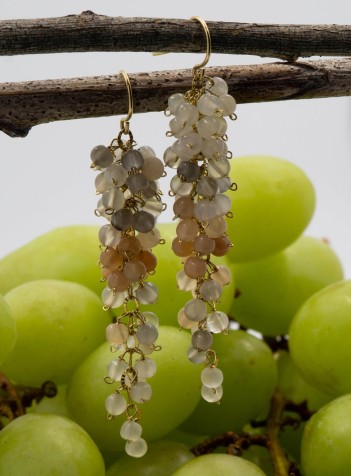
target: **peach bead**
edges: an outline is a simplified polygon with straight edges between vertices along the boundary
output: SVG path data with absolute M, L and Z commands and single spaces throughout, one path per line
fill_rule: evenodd
M 123 263 L 123 259 L 121 255 L 117 251 L 112 248 L 108 247 L 105 251 L 101 253 L 100 257 L 100 261 L 105 268 L 108 268 L 112 270 L 119 268 L 122 264 Z
M 229 250 L 231 246 L 231 242 L 228 236 L 223 236 L 215 239 L 215 248 L 213 252 L 213 255 L 218 256 L 223 256 L 228 253 Z
M 207 268 L 206 261 L 200 258 L 196 257 L 190 256 L 186 261 L 184 265 L 184 272 L 191 278 L 196 279 L 204 276 L 206 272 Z
M 127 262 L 126 261 L 124 268 L 124 272 L 127 278 L 132 282 L 137 281 L 144 275 L 146 274 L 146 268 L 145 264 L 137 259 L 133 259 Z
M 193 242 L 183 241 L 176 237 L 173 241 L 172 244 L 172 249 L 175 254 L 180 257 L 183 257 L 188 256 L 192 253 L 193 249 Z
M 143 250 L 138 256 L 138 260 L 139 260 L 145 265 L 147 273 L 148 272 L 153 271 L 156 267 L 157 263 L 157 259 L 156 255 L 149 251 Z
M 190 219 L 185 219 L 180 221 L 177 226 L 176 231 L 178 238 L 184 241 L 188 241 L 189 242 L 194 240 L 197 235 L 199 230 L 199 226 L 195 220 L 188 218 Z
M 140 242 L 136 237 L 130 236 L 125 236 L 121 238 L 121 239 L 118 246 L 119 253 L 123 256 L 129 259 L 136 257 L 141 251 L 141 246 Z
M 117 270 L 112 272 L 111 272 L 108 277 L 108 284 L 111 289 L 115 289 L 118 292 L 122 292 L 126 290 L 127 290 L 131 283 L 130 281 L 122 270 Z

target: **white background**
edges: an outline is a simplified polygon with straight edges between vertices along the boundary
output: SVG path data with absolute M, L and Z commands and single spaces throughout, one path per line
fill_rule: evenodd
M 96 199 L 93 182 L 96 175 L 89 169 L 91 148 L 98 144 L 108 144 L 119 128 L 119 117 L 58 122 L 35 127 L 25 139 L 13 139 L 0 132 L 0 200 L 1 206 L 0 257 L 52 228 L 72 224 L 104 224 L 93 215 Z M 238 121 L 229 125 L 230 148 L 235 156 L 259 153 L 279 156 L 294 162 L 306 172 L 314 184 L 317 194 L 317 211 L 307 231 L 312 236 L 328 238 L 342 260 L 347 277 L 351 277 L 351 98 L 300 100 L 277 103 L 238 105 Z M 134 16 L 184 18 L 199 15 L 208 20 L 279 23 L 324 23 L 351 24 L 351 5 L 349 0 L 322 1 L 318 0 L 270 1 L 255 0 L 210 2 L 205 0 L 150 1 L 84 0 L 50 2 L 46 0 L 0 0 L 0 19 L 53 17 L 77 13 L 87 10 L 106 15 L 130 17 Z M 172 54 L 156 57 L 146 53 L 81 53 L 4 57 L 0 59 L 0 82 L 115 74 L 122 68 L 130 72 L 183 68 L 191 68 L 203 56 L 192 54 Z M 139 145 L 151 145 L 161 158 L 165 148 L 170 145 L 170 140 L 164 136 L 169 121 L 160 113 L 134 115 L 131 126 Z M 266 61 L 259 58 L 213 54 L 209 66 L 251 63 Z M 170 208 L 163 221 L 171 218 Z

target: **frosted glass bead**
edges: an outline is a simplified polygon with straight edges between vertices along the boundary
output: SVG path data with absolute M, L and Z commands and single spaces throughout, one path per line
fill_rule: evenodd
M 135 369 L 137 372 L 139 380 L 140 379 L 145 379 L 150 378 L 156 374 L 157 367 L 156 363 L 153 359 L 149 358 L 146 358 L 142 359 L 138 359 L 135 363 Z
M 229 251 L 231 247 L 231 242 L 228 236 L 222 236 L 215 239 L 215 248 L 213 252 L 213 255 L 218 256 L 222 256 L 226 255 Z
M 231 186 L 231 179 L 228 177 L 220 177 L 218 178 L 217 179 L 218 189 L 220 193 L 223 193 L 228 190 Z
M 126 410 L 127 404 L 126 400 L 122 395 L 118 393 L 115 393 L 108 396 L 105 401 L 105 407 L 107 412 L 111 415 L 115 416 L 121 414 Z
M 197 124 L 197 130 L 200 136 L 205 139 L 210 139 L 215 135 L 219 134 L 219 133 L 221 129 L 221 118 L 214 116 L 206 116 L 199 120 Z
M 155 157 L 147 157 L 144 161 L 143 167 L 142 167 L 141 171 L 145 176 L 148 180 L 156 180 L 162 177 L 162 176 L 164 172 L 164 165 L 161 160 Z
M 222 117 L 219 118 L 219 121 L 220 125 L 218 133 L 219 136 L 224 136 L 222 135 L 226 134 L 228 125 L 227 124 L 226 120 Z
M 103 206 L 107 209 L 111 209 L 116 211 L 123 207 L 125 202 L 125 200 L 123 192 L 117 188 L 112 188 L 103 193 L 102 198 L 102 202 Z
M 136 257 L 141 251 L 141 246 L 140 242 L 137 237 L 129 236 L 123 236 L 120 240 L 118 247 L 119 254 L 126 258 L 130 259 Z
M 150 385 L 146 382 L 136 382 L 131 388 L 130 392 L 131 398 L 134 402 L 139 403 L 145 403 L 150 400 L 150 399 L 152 395 L 152 389 Z
M 92 149 L 90 156 L 92 161 L 96 168 L 101 169 L 103 169 L 109 166 L 113 163 L 114 159 L 113 153 L 106 147 L 102 145 L 98 145 Z
M 155 217 L 150 213 L 142 210 L 135 213 L 134 218 L 134 227 L 136 231 L 144 233 L 150 232 L 154 228 L 155 224 Z
M 223 382 L 223 373 L 220 369 L 213 367 L 206 367 L 201 373 L 201 380 L 203 385 L 211 388 L 215 388 L 220 386 Z
M 124 360 L 120 359 L 115 359 L 117 360 L 113 360 L 108 364 L 107 371 L 107 377 L 114 381 L 120 381 L 123 374 L 128 367 L 127 363 Z
M 207 322 L 207 327 L 209 331 L 216 334 L 222 332 L 229 327 L 229 319 L 227 315 L 223 312 L 219 311 L 214 311 L 208 315 Z
M 127 339 L 129 335 L 129 331 L 127 326 L 125 324 L 121 323 L 114 323 L 109 325 L 108 325 L 106 329 L 106 340 L 111 344 L 119 345 L 124 343 Z
M 207 268 L 206 261 L 200 258 L 191 256 L 186 261 L 184 265 L 184 272 L 191 278 L 196 279 L 204 276 L 206 273 Z
M 193 249 L 193 242 L 191 241 L 183 241 L 176 237 L 173 241 L 172 244 L 172 250 L 174 254 L 180 257 L 184 257 L 188 256 L 192 253 Z
M 228 226 L 226 221 L 223 217 L 219 216 L 209 220 L 207 227 L 205 228 L 205 232 L 208 237 L 213 238 L 217 238 L 223 235 L 227 230 L 227 226 Z
M 202 196 L 205 197 L 211 198 L 212 197 L 217 193 L 218 189 L 218 185 L 216 179 L 215 179 L 211 177 L 203 177 L 198 181 L 196 189 L 197 193 Z
M 139 458 L 145 455 L 147 451 L 147 445 L 146 441 L 142 438 L 140 438 L 134 441 L 127 441 L 125 448 L 126 453 L 130 456 Z
M 217 194 L 214 198 L 214 200 L 213 200 L 217 207 L 218 215 L 225 215 L 230 211 L 232 204 L 231 200 L 227 195 L 221 194 Z
M 110 187 L 114 186 L 119 187 L 123 186 L 128 176 L 128 171 L 119 164 L 114 164 L 112 165 L 106 169 L 104 173 L 106 182 Z
M 146 201 L 144 206 L 143 207 L 143 211 L 145 211 L 152 214 L 154 217 L 158 217 L 162 211 L 163 209 L 163 204 L 161 200 L 159 200 L 155 197 L 151 198 Z
M 186 218 L 188 219 L 184 219 L 179 222 L 176 229 L 176 233 L 179 239 L 184 241 L 189 242 L 193 241 L 197 235 L 199 231 L 199 227 L 198 223 L 194 220 L 190 218 Z
M 182 270 L 177 273 L 176 277 L 178 289 L 182 290 L 183 291 L 191 291 L 197 288 L 197 281 L 194 279 L 190 278 L 185 274 L 184 270 Z
M 122 165 L 126 170 L 131 171 L 134 169 L 139 170 L 143 166 L 144 160 L 144 159 L 141 153 L 137 150 L 129 150 L 123 154 L 121 159 Z
M 148 181 L 144 174 L 142 173 L 137 173 L 127 177 L 126 184 L 129 189 L 133 194 L 137 194 L 145 189 L 148 185 Z
M 220 401 L 223 395 L 223 390 L 222 386 L 220 386 L 216 388 L 212 388 L 205 386 L 203 386 L 201 390 L 201 394 L 204 400 L 208 402 L 213 403 Z
M 220 115 L 222 110 L 223 110 L 223 103 L 220 98 L 214 95 L 209 94 L 205 94 L 200 97 L 200 98 L 197 103 L 197 107 L 200 113 L 206 116 Z
M 178 138 L 178 139 L 187 134 L 193 131 L 193 125 L 190 123 L 185 122 L 180 120 L 176 117 L 170 121 L 170 130 L 172 133 L 174 137 Z
M 108 287 L 106 287 L 102 292 L 102 301 L 105 307 L 111 308 L 114 309 L 120 307 L 124 302 L 126 296 L 124 292 L 118 293 L 113 293 L 113 291 Z
M 171 95 L 168 100 L 168 106 L 170 113 L 174 115 L 180 105 L 186 102 L 185 96 L 184 95 L 180 93 L 176 93 L 176 94 Z
M 229 269 L 225 266 L 224 265 L 221 265 L 217 266 L 217 271 L 211 274 L 212 279 L 221 284 L 221 285 L 225 285 L 229 283 L 231 280 L 231 273 Z
M 103 172 L 102 172 L 98 174 L 95 179 L 95 186 L 96 192 L 100 193 L 101 194 L 107 190 L 112 185 L 109 185 L 106 181 L 105 173 Z
M 153 351 L 153 347 L 151 346 L 146 346 L 142 344 L 141 345 L 140 342 L 138 347 L 141 352 L 145 355 L 148 355 L 152 353 Z
M 202 145 L 202 140 L 200 136 L 196 132 L 192 132 L 179 139 L 179 145 L 180 157 L 190 159 L 196 155 L 201 151 Z
M 154 284 L 147 282 L 144 285 L 136 290 L 136 297 L 140 303 L 141 304 L 152 304 L 156 302 L 158 297 L 158 293 L 157 288 Z
M 178 121 L 192 125 L 196 124 L 199 115 L 197 107 L 192 104 L 186 102 L 181 104 L 180 104 L 175 114 L 175 117 Z
M 98 235 L 100 243 L 103 245 L 116 249 L 120 241 L 121 236 L 121 232 L 115 229 L 112 225 L 108 224 L 106 224 L 99 230 L 99 234 Z
M 142 428 L 140 424 L 135 421 L 131 420 L 126 420 L 122 425 L 120 431 L 120 436 L 124 439 L 129 441 L 133 441 L 138 440 L 141 436 L 142 432 Z
M 193 184 L 181 180 L 181 178 L 177 175 L 176 175 L 172 177 L 170 184 L 171 191 L 176 195 L 183 196 L 189 195 L 191 193 L 193 186 Z
M 122 292 L 127 290 L 131 284 L 131 281 L 122 270 L 117 270 L 110 272 L 107 279 L 109 287 L 117 292 Z
M 218 301 L 222 294 L 222 286 L 217 282 L 210 279 L 203 282 L 199 289 L 201 295 L 204 300 L 209 301 Z
M 205 302 L 200 299 L 192 299 L 185 304 L 184 308 L 184 312 L 187 318 L 192 321 L 197 322 L 201 321 L 202 320 L 206 317 L 207 313 L 207 307 L 205 303 Z
M 206 330 L 201 329 L 196 331 L 195 331 L 193 335 L 192 336 L 192 346 L 196 349 L 204 351 L 208 350 L 211 348 L 213 341 L 213 336 L 210 332 Z
M 149 146 L 143 146 L 139 148 L 139 151 L 142 155 L 144 159 L 151 158 L 157 157 L 156 156 L 155 151 Z
M 192 347 L 190 347 L 187 353 L 188 359 L 193 363 L 197 364 L 201 364 L 205 362 L 206 360 L 206 351 L 199 351 L 199 350 Z
M 149 323 L 146 323 L 139 326 L 136 333 L 136 336 L 138 340 L 141 344 L 149 346 L 155 342 L 158 336 L 158 331 L 157 327 Z
M 126 278 L 132 282 L 136 282 L 137 281 L 143 276 L 146 274 L 146 268 L 144 264 L 145 263 L 143 263 L 137 259 L 132 259 L 125 263 L 123 270 L 124 275 L 125 274 Z
M 217 214 L 217 208 L 214 202 L 210 200 L 204 199 L 196 203 L 194 207 L 194 215 L 199 222 L 206 221 L 213 219 Z
M 202 233 L 195 238 L 194 243 L 194 251 L 203 255 L 207 255 L 211 254 L 215 247 L 215 240 L 211 239 Z
M 156 228 L 155 227 L 152 231 L 145 233 L 138 233 L 137 237 L 143 249 L 148 249 L 152 248 L 158 244 L 160 240 L 161 236 L 160 235 L 160 231 Z
M 190 329 L 196 326 L 196 322 L 189 320 L 185 314 L 184 309 L 183 307 L 178 313 L 177 318 L 178 322 L 180 326 L 181 327 L 185 329 Z
M 226 143 L 220 138 L 213 138 L 209 139 L 203 139 L 203 144 L 202 142 L 201 150 L 204 156 L 209 159 L 214 160 L 215 160 L 221 157 L 226 157 L 228 150 Z
M 172 147 L 168 147 L 164 153 L 163 159 L 166 166 L 170 167 L 171 168 L 176 168 L 179 161 L 179 157 L 177 155 L 172 149 Z
M 129 229 L 133 227 L 134 225 L 134 216 L 132 212 L 129 208 L 123 208 L 113 213 L 111 220 L 112 225 L 118 230 L 124 231 Z
M 181 218 L 190 218 L 193 216 L 194 204 L 193 200 L 188 196 L 184 196 L 179 198 L 174 202 L 173 209 L 175 215 L 180 217 Z
M 156 267 L 157 263 L 157 259 L 156 255 L 155 255 L 149 251 L 145 250 L 143 250 L 138 256 L 138 260 L 142 262 L 145 266 L 147 272 L 149 272 L 153 271 Z
M 147 323 L 149 323 L 157 327 L 159 326 L 159 320 L 156 314 L 152 312 L 150 312 L 146 311 L 148 312 L 143 312 L 142 315 Z
M 96 210 L 97 210 L 99 216 L 108 219 L 109 221 L 111 220 L 111 216 L 107 214 L 106 215 L 105 208 L 102 203 L 102 199 L 100 198 L 97 204 Z
M 108 248 L 100 254 L 100 261 L 103 266 L 111 270 L 117 269 L 121 266 L 123 261 L 121 256 L 117 250 L 110 248 Z
M 153 197 L 157 194 L 158 190 L 158 183 L 155 181 L 153 181 L 149 180 L 146 188 L 143 189 L 142 194 L 145 199 L 148 199 Z
M 236 102 L 234 98 L 231 95 L 227 94 L 223 96 L 221 96 L 221 100 L 223 101 L 224 108 L 223 106 L 223 115 L 226 116 L 233 114 L 236 109 Z
M 180 163 L 177 169 L 177 174 L 186 182 L 193 182 L 197 180 L 200 176 L 201 174 L 201 170 L 199 166 L 196 162 L 189 161 L 185 161 Z
M 214 160 L 210 160 L 207 167 L 208 173 L 211 177 L 218 178 L 223 177 L 229 174 L 230 168 L 230 163 L 228 159 L 226 158 L 221 157 L 219 158 Z
M 205 87 L 210 91 L 210 93 L 220 96 L 224 95 L 228 93 L 228 86 L 226 82 L 222 78 L 218 77 L 215 77 L 211 78 L 211 81 L 208 80 Z

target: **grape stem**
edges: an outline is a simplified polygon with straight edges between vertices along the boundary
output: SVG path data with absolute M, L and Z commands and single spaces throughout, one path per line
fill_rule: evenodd
M 280 391 L 276 390 L 273 395 L 269 414 L 266 427 L 266 431 L 268 439 L 267 446 L 271 456 L 276 476 L 289 476 L 289 470 L 290 464 L 280 444 L 279 437 L 280 430 L 283 420 L 283 415 L 287 401 Z

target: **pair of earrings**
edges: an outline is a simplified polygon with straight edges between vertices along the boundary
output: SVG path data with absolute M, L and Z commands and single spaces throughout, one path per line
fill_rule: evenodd
M 133 101 L 131 85 L 127 74 L 121 70 L 128 91 L 129 109 L 127 117 L 121 120 L 120 132 L 107 147 L 100 145 L 91 151 L 92 167 L 100 172 L 95 181 L 97 193 L 101 195 L 95 213 L 110 221 L 99 230 L 101 254 L 99 263 L 102 269 L 102 279 L 108 283 L 101 296 L 105 310 L 123 307 L 122 311 L 106 329 L 106 336 L 112 351 L 119 355 L 108 364 L 105 381 L 110 384 L 117 382 L 117 389 L 104 401 L 109 419 L 124 412 L 127 417 L 120 430 L 121 437 L 126 440 L 125 450 L 130 456 L 141 457 L 147 450 L 147 442 L 142 438 L 139 405 L 151 399 L 152 390 L 147 380 L 156 373 L 156 364 L 149 354 L 160 349 L 156 344 L 158 333 L 158 317 L 151 311 L 141 313 L 140 304 L 155 304 L 158 296 L 157 287 L 146 279 L 155 272 L 157 261 L 152 249 L 163 241 L 156 226 L 156 218 L 165 209 L 158 181 L 165 174 L 164 165 L 177 170 L 170 183 L 171 193 L 175 198 L 173 209 L 176 218 L 180 218 L 172 245 L 173 252 L 184 260 L 184 269 L 177 274 L 178 289 L 192 292 L 192 297 L 178 313 L 178 321 L 181 327 L 192 330 L 192 335 L 188 358 L 195 363 L 206 363 L 201 375 L 202 397 L 209 402 L 219 402 L 222 396 L 223 373 L 218 367 L 217 353 L 212 347 L 214 334 L 228 331 L 229 320 L 226 314 L 216 309 L 222 293 L 222 287 L 229 282 L 231 272 L 224 266 L 215 266 L 210 256 L 224 256 L 232 245 L 226 233 L 227 227 L 225 217 L 230 216 L 231 200 L 223 193 L 232 187 L 229 175 L 231 153 L 227 149 L 226 116 L 235 119 L 235 99 L 228 94 L 228 87 L 224 79 L 206 77 L 204 67 L 209 61 L 211 49 L 210 31 L 202 17 L 192 17 L 203 25 L 207 47 L 205 60 L 193 68 L 192 88 L 185 94 L 173 94 L 168 101 L 167 116 L 173 116 L 167 136 L 177 139 L 164 153 L 164 163 L 156 157 L 155 153 L 148 145 L 137 149 L 129 124 L 133 111 Z

